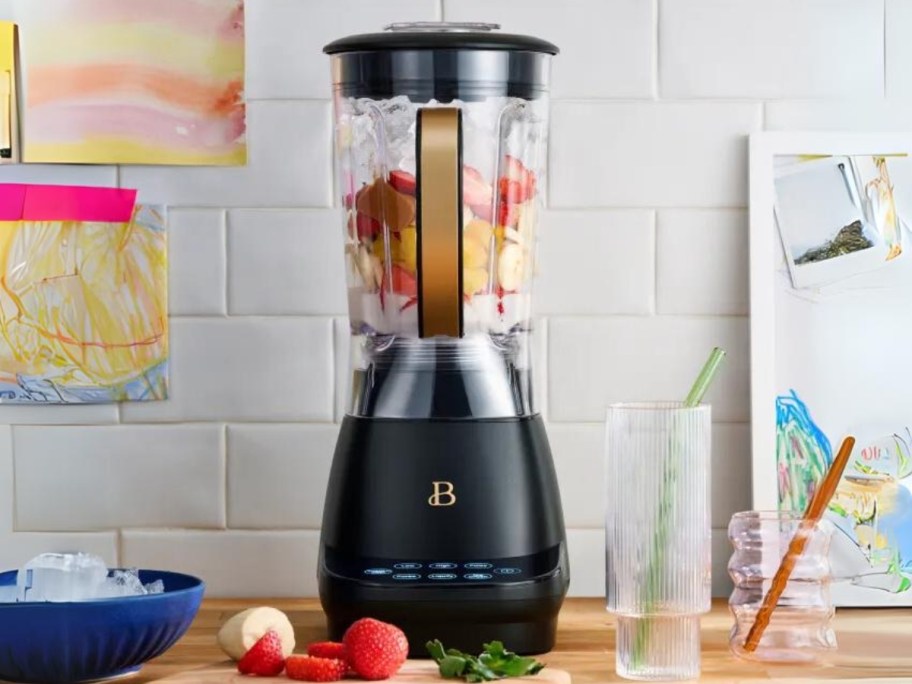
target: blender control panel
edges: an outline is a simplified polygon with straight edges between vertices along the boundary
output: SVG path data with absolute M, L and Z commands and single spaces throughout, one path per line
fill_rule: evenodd
M 480 584 L 501 583 L 531 580 L 551 573 L 558 565 L 559 546 L 540 553 L 528 556 L 480 560 L 428 559 L 350 558 L 326 548 L 325 561 L 328 569 L 335 574 L 353 579 L 384 584 Z

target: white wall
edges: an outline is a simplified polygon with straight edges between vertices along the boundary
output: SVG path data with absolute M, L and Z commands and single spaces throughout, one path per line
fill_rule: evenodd
M 171 204 L 172 400 L 159 404 L 48 408 L 0 407 L 0 481 L 0 567 L 9 567 L 48 548 L 80 548 L 100 553 L 114 564 L 178 568 L 205 576 L 212 595 L 312 595 L 322 499 L 345 383 L 345 334 L 340 225 L 332 201 L 328 65 L 319 48 L 330 39 L 400 19 L 490 20 L 555 41 L 563 50 L 554 67 L 549 209 L 543 221 L 539 297 L 543 398 L 564 499 L 576 594 L 603 594 L 602 414 L 608 400 L 679 397 L 711 346 L 721 343 L 731 355 L 714 391 L 714 582 L 717 593 L 727 592 L 725 524 L 733 511 L 749 507 L 747 220 L 747 134 L 764 128 L 896 130 L 912 128 L 912 123 L 912 5 L 905 0 L 247 0 L 250 167 L 243 169 L 73 167 L 1 168 L 0 181 L 104 183 L 140 188 L 141 200 Z

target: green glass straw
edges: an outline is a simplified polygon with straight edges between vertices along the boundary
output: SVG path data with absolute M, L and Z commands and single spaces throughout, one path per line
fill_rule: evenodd
M 643 604 L 647 617 L 639 621 L 633 647 L 633 661 L 642 666 L 648 638 L 648 622 L 655 609 L 655 603 L 664 563 L 664 551 L 669 532 L 669 522 L 673 502 L 671 500 L 672 489 L 677 475 L 677 458 L 672 449 L 664 465 L 662 481 L 662 492 L 659 503 L 657 528 L 646 573 L 647 579 L 643 589 Z M 684 407 L 691 408 L 699 406 L 714 378 L 725 355 L 725 350 L 715 346 L 692 386 L 683 403 Z M 674 434 L 671 439 L 675 445 L 676 441 Z

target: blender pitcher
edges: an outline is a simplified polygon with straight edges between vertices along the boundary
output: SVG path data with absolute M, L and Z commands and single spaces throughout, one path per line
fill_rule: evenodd
M 534 402 L 530 354 L 532 281 L 537 219 L 544 184 L 550 59 L 558 48 L 538 38 L 499 33 L 493 24 L 416 23 L 391 25 L 385 33 L 351 36 L 328 44 L 333 78 L 338 189 L 344 209 L 344 232 L 351 339 L 351 389 L 332 469 L 324 515 L 320 567 L 321 596 L 334 638 L 361 615 L 384 616 L 402 627 L 420 653 L 425 639 L 448 637 L 447 646 L 477 648 L 485 639 L 515 637 L 507 645 L 527 653 L 551 648 L 555 618 L 568 582 L 562 513 L 547 439 Z

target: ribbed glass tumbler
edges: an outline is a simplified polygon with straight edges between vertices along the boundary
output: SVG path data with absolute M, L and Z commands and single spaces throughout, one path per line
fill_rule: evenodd
M 711 408 L 706 405 L 689 408 L 675 402 L 615 404 L 607 412 L 607 471 L 606 552 L 608 610 L 617 615 L 616 671 L 622 677 L 639 680 L 677 680 L 697 678 L 700 672 L 700 615 L 710 610 L 711 542 L 709 477 L 711 446 Z
M 828 553 L 833 527 L 829 521 L 823 519 L 813 529 L 803 553 L 798 559 L 761 639 L 756 649 L 749 653 L 744 650 L 745 641 L 789 544 L 801 524 L 802 514 L 784 511 L 745 511 L 733 515 L 728 531 L 734 550 L 727 568 L 735 586 L 729 604 L 735 622 L 730 636 L 730 647 L 733 653 L 743 658 L 768 662 L 819 663 L 837 645 L 831 622 L 835 613 L 829 591 L 831 576 Z

